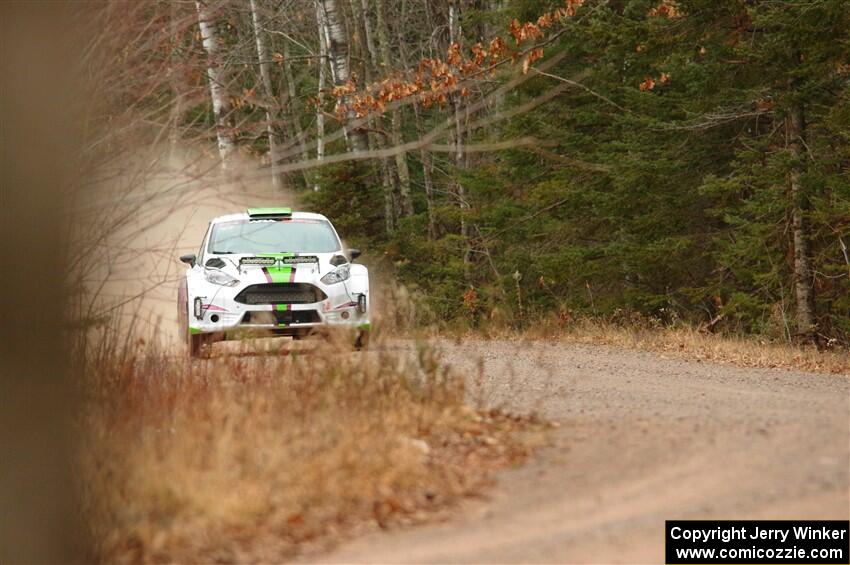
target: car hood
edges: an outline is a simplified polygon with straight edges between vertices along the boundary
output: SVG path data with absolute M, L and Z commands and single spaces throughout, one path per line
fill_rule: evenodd
M 337 267 L 330 263 L 335 256 L 345 257 L 340 251 L 333 253 L 288 253 L 266 254 L 243 254 L 211 255 L 210 258 L 216 257 L 222 259 L 225 265 L 218 270 L 240 279 L 272 278 L 274 282 L 285 282 L 285 280 L 276 280 L 294 270 L 302 274 L 312 272 L 319 278 Z

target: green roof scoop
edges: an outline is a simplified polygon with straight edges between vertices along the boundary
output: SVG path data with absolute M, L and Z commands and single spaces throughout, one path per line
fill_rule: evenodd
M 269 207 L 267 208 L 249 208 L 247 212 L 250 218 L 271 218 L 291 216 L 293 210 L 289 207 Z

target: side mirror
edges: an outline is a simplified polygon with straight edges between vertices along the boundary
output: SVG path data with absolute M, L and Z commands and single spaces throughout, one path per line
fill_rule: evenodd
M 186 254 L 179 257 L 180 261 L 194 267 L 196 263 L 197 258 L 195 254 Z
M 357 258 L 361 255 L 361 250 L 354 248 L 350 248 L 349 250 L 349 254 L 350 258 L 352 261 Z

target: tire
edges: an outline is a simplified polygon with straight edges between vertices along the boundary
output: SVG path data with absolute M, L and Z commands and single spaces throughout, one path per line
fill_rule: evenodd
M 199 359 L 208 357 L 210 345 L 204 334 L 192 334 L 187 330 L 187 343 L 188 355 L 190 359 Z
M 292 335 L 292 339 L 293 341 L 297 341 L 304 340 L 310 337 L 310 332 L 308 331 L 298 331 Z
M 367 349 L 369 344 L 370 332 L 369 330 L 358 330 L 356 338 L 354 344 L 355 350 L 361 351 Z

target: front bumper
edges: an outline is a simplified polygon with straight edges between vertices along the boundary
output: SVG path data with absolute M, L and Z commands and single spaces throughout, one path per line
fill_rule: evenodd
M 194 334 L 209 333 L 218 334 L 221 339 L 238 339 L 256 334 L 263 335 L 300 335 L 332 327 L 365 330 L 370 328 L 368 288 L 357 293 L 344 282 L 331 285 L 313 285 L 321 291 L 317 295 L 327 297 L 318 301 L 294 304 L 281 303 L 265 304 L 246 304 L 236 299 L 246 286 L 231 288 L 208 284 L 200 285 L 190 290 L 188 298 L 188 318 L 189 332 Z

